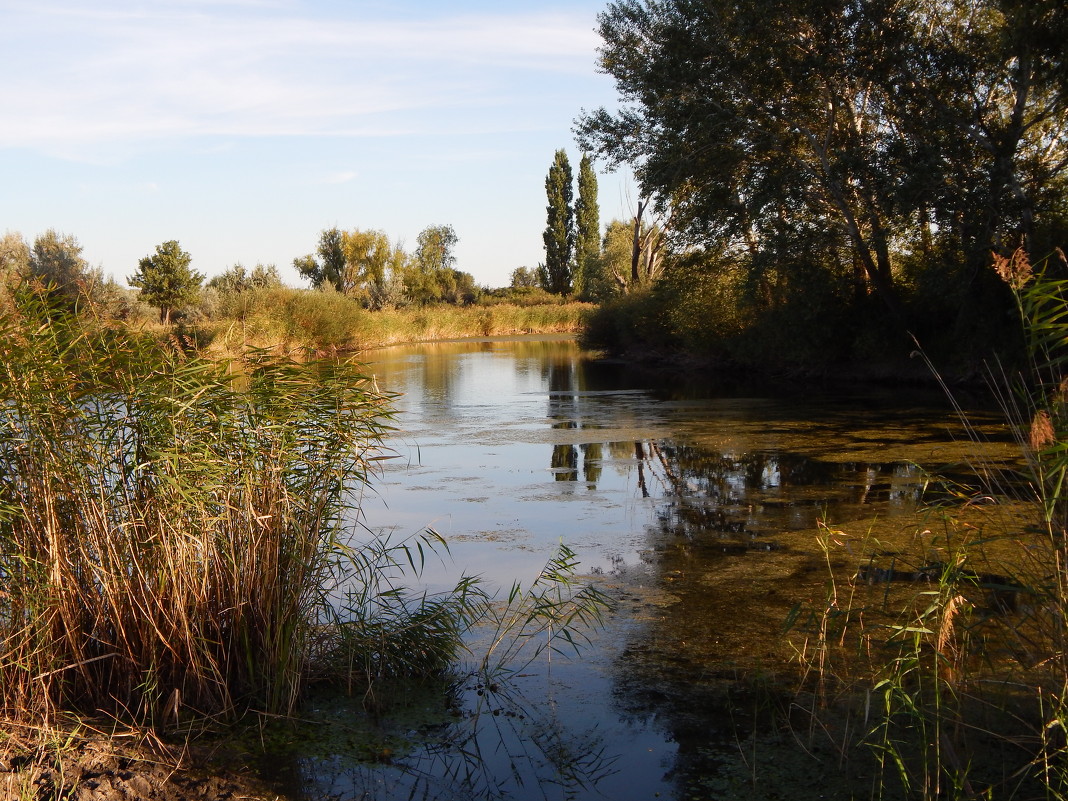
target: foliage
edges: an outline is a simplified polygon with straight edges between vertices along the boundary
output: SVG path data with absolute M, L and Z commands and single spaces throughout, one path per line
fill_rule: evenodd
M 314 288 L 321 289 L 328 285 L 337 291 L 342 293 L 346 291 L 346 261 L 344 247 L 344 235 L 337 227 L 321 231 L 317 252 L 318 256 L 310 254 L 294 259 L 294 266 L 302 276 L 308 279 Z
M 459 304 L 473 303 L 480 293 L 470 274 L 455 269 L 456 258 L 453 251 L 459 240 L 451 225 L 436 225 L 425 228 L 417 237 L 417 249 L 404 272 L 403 284 L 407 302 L 422 306 L 441 302 Z
M 593 300 L 599 297 L 596 290 L 600 282 L 600 267 L 599 258 L 601 250 L 597 176 L 593 168 L 593 163 L 589 155 L 584 153 L 580 162 L 578 178 L 578 197 L 574 208 L 575 226 L 575 256 L 574 283 L 576 292 L 583 300 Z
M 855 309 L 846 316 L 873 323 L 875 331 L 856 329 L 856 337 L 873 339 L 890 325 L 897 331 L 889 352 L 903 355 L 914 347 L 907 329 L 927 343 L 949 338 L 974 345 L 974 354 L 1001 340 L 1010 298 L 985 269 L 989 252 L 1023 236 L 1027 244 L 1062 234 L 1068 148 L 1062 43 L 1068 27 L 1068 10 L 1051 0 L 1025 4 L 988 0 L 972 3 L 829 0 L 740 4 L 719 0 L 619 0 L 600 15 L 601 67 L 615 78 L 621 110 L 597 110 L 579 119 L 579 144 L 613 164 L 631 164 L 645 196 L 671 220 L 669 233 L 679 253 L 696 247 L 729 255 L 745 286 L 760 288 L 767 311 L 807 281 L 846 287 L 833 301 Z M 819 267 L 817 271 L 791 271 L 791 263 Z
M 547 222 L 543 237 L 546 255 L 544 288 L 551 293 L 563 295 L 570 294 L 572 289 L 572 262 L 575 244 L 572 201 L 573 195 L 572 172 L 566 152 L 562 149 L 557 151 L 545 181 L 545 185 L 548 203 L 546 208 Z
M 593 585 L 578 585 L 574 578 L 578 562 L 576 554 L 562 542 L 556 554 L 551 558 L 525 593 L 519 583 L 513 583 L 503 609 L 493 613 L 493 633 L 479 666 L 479 672 L 487 678 L 498 678 L 506 674 L 521 673 L 544 653 L 576 653 L 587 640 L 586 632 L 603 626 L 603 614 L 614 607 L 611 600 Z
M 540 283 L 538 279 L 537 270 L 521 266 L 514 269 L 511 274 L 509 288 L 517 290 L 521 290 L 534 289 L 539 287 Z
M 273 289 L 280 288 L 283 284 L 277 268 L 274 264 L 266 265 L 258 264 L 249 272 L 242 264 L 236 264 L 209 280 L 205 286 L 223 293 L 231 293 L 242 292 L 254 289 Z
M 198 296 L 204 275 L 190 269 L 191 255 L 182 250 L 178 242 L 171 240 L 157 246 L 154 254 L 141 259 L 136 273 L 128 278 L 129 285 L 140 289 L 140 297 L 149 304 L 158 307 L 160 311 L 160 321 L 165 325 L 170 324 L 172 313 L 194 303 Z
M 423 644 L 435 654 L 422 670 L 439 670 L 452 653 L 470 611 L 478 609 L 469 579 L 453 597 L 403 600 L 406 656 L 385 663 L 349 635 L 368 621 L 333 603 L 340 592 L 360 593 L 378 611 L 401 599 L 394 586 L 384 590 L 385 571 L 403 562 L 416 569 L 428 542 L 355 546 L 351 528 L 353 495 L 368 481 L 387 424 L 389 399 L 347 364 L 300 364 L 254 352 L 245 359 L 239 379 L 224 364 L 189 358 L 146 339 L 114 332 L 88 333 L 75 320 L 24 289 L 0 318 L 0 393 L 0 573 L 6 578 L 0 602 L 0 710 L 5 716 L 42 721 L 62 710 L 99 711 L 158 725 L 204 715 L 232 714 L 248 707 L 283 713 L 293 710 L 309 677 L 338 675 L 341 655 L 348 667 L 343 679 L 408 669 Z M 399 608 L 380 631 L 400 634 Z

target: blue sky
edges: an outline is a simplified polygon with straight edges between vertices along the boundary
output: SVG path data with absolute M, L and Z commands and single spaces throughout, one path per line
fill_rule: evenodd
M 0 0 L 0 99 L 0 231 L 20 231 L 28 241 L 49 228 L 77 236 L 89 261 L 122 282 L 159 243 L 175 238 L 192 254 L 194 268 L 211 277 L 234 264 L 275 263 L 290 284 L 300 284 L 291 260 L 314 250 L 323 227 L 380 229 L 411 248 L 419 231 L 431 224 L 452 224 L 459 238 L 456 264 L 486 286 L 506 285 L 512 269 L 543 261 L 544 179 L 556 148 L 566 148 L 576 172 L 580 156 L 571 131 L 579 111 L 615 103 L 612 80 L 596 70 L 596 16 L 607 0 L 384 2 L 329 0 Z M 628 215 L 636 194 L 629 176 L 599 170 L 601 222 Z

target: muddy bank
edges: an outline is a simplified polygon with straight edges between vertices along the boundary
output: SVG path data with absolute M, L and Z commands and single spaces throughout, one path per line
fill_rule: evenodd
M 192 801 L 225 801 L 230 798 L 251 801 L 282 801 L 282 797 L 233 759 L 201 746 L 146 744 L 146 733 L 132 733 L 128 736 L 85 736 L 70 732 L 54 731 L 49 733 L 48 741 L 36 747 L 20 744 L 11 734 L 0 754 L 0 801 Z

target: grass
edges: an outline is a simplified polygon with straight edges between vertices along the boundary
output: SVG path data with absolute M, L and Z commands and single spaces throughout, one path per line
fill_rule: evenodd
M 238 713 L 247 707 L 285 714 L 296 708 L 306 682 L 330 660 L 353 660 L 352 616 L 334 605 L 338 586 L 377 593 L 382 558 L 403 559 L 415 567 L 422 542 L 354 552 L 353 493 L 369 481 L 388 425 L 390 400 L 348 364 L 303 364 L 252 352 L 235 372 L 221 363 L 190 357 L 145 338 L 108 330 L 90 332 L 28 291 L 0 316 L 0 573 L 5 581 L 0 603 L 0 710 L 11 719 L 46 720 L 64 710 L 99 711 L 150 725 Z M 406 606 L 414 634 L 453 648 L 463 623 L 469 584 L 448 601 L 426 598 Z M 362 662 L 363 673 L 387 668 Z M 400 601 L 394 588 L 385 598 Z
M 255 711 L 272 718 L 293 716 L 314 686 L 351 693 L 374 705 L 400 681 L 440 679 L 456 669 L 469 627 L 489 624 L 498 634 L 478 670 L 501 681 L 515 659 L 526 664 L 548 648 L 579 647 L 584 626 L 597 625 L 607 601 L 598 591 L 574 585 L 575 555 L 564 547 L 525 594 L 516 586 L 502 609 L 472 577 L 462 576 L 450 591 L 433 594 L 408 587 L 429 557 L 448 551 L 445 542 L 429 528 L 403 541 L 375 539 L 360 524 L 359 498 L 372 481 L 390 425 L 392 399 L 348 361 L 318 362 L 251 349 L 232 362 L 201 358 L 183 341 L 94 324 L 50 305 L 47 297 L 23 286 L 0 307 L 0 722 L 0 751 L 20 764 L 3 791 L 34 795 L 45 776 L 58 794 L 75 791 L 79 779 L 63 775 L 64 766 L 75 763 L 84 724 L 102 719 L 128 731 L 195 734 Z
M 872 792 L 875 797 L 946 798 L 1068 798 L 1068 529 L 1068 382 L 1065 331 L 1068 282 L 1033 274 L 1027 254 L 1020 251 L 997 266 L 1016 294 L 1029 352 L 1028 369 L 1013 376 L 999 369 L 991 380 L 1020 446 L 1022 471 L 1018 476 L 992 470 L 977 458 L 974 487 L 941 486 L 940 500 L 907 547 L 892 547 L 864 533 L 824 527 L 820 542 L 828 558 L 828 589 L 823 606 L 792 622 L 797 652 L 806 672 L 805 697 L 814 720 L 834 705 L 848 705 L 881 767 Z M 845 582 L 831 567 L 832 555 L 845 550 L 868 553 L 868 563 Z
M 537 333 L 570 333 L 579 331 L 593 306 L 582 303 L 556 303 L 524 304 L 501 302 L 463 306 L 449 304 L 370 311 L 363 308 L 353 299 L 331 292 L 277 288 L 230 293 L 222 297 L 211 320 L 196 324 L 203 340 L 210 341 L 209 351 L 220 353 L 240 353 L 248 347 L 289 349 L 308 348 L 318 352 L 345 352 L 407 342 Z

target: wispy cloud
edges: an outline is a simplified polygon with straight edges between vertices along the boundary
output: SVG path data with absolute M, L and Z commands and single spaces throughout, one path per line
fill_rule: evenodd
M 485 115 L 485 125 L 498 128 L 514 109 L 517 86 L 547 85 L 589 73 L 597 43 L 589 16 L 563 12 L 444 15 L 409 22 L 412 9 L 395 5 L 392 18 L 353 13 L 361 4 L 334 4 L 335 16 L 326 16 L 291 2 L 179 0 L 157 0 L 134 6 L 110 0 L 89 4 L 35 0 L 9 5 L 0 39 L 0 75 L 5 83 L 4 114 L 0 120 L 0 147 L 34 148 L 73 156 L 104 146 L 128 146 L 190 136 L 380 135 L 447 125 L 445 111 L 499 109 Z M 468 128 L 476 124 L 471 114 L 455 116 Z
M 354 180 L 358 177 L 358 173 L 355 171 L 339 171 L 326 176 L 322 182 L 326 184 L 343 184 L 348 183 Z

